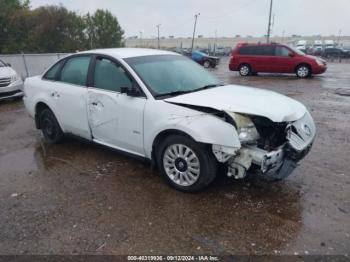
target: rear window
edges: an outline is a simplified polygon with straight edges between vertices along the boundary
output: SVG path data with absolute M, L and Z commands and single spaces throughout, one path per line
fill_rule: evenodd
M 253 46 L 243 46 L 245 47 L 241 47 L 239 50 L 239 54 L 244 55 L 254 55 L 255 53 L 255 47 Z
M 55 80 L 58 72 L 63 62 L 64 61 L 61 61 L 57 63 L 50 68 L 43 77 L 44 79 L 51 80 Z

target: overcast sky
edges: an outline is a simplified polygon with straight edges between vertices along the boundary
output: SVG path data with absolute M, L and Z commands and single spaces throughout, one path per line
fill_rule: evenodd
M 31 0 L 31 7 L 35 8 L 42 5 L 55 4 L 61 4 L 67 8 L 82 14 L 101 8 L 110 10 L 118 19 L 127 36 L 138 35 L 141 30 L 145 38 L 157 35 L 156 24 L 161 24 L 161 35 L 166 36 L 172 35 L 177 36 L 190 36 L 193 30 L 194 14 L 199 13 L 197 33 L 208 37 L 214 36 L 217 29 L 217 36 L 233 36 L 238 34 L 244 36 L 248 35 L 259 36 L 266 35 L 269 5 L 270 0 Z M 340 28 L 343 35 L 350 35 L 350 0 L 274 0 L 273 12 L 275 16 L 272 35 L 282 35 L 283 30 L 287 36 L 293 34 L 308 35 L 320 34 L 325 35 L 338 35 Z

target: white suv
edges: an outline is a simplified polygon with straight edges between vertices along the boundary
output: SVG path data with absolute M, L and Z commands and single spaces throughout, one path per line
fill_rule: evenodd
M 103 145 L 147 159 L 157 166 L 168 182 L 176 189 L 189 192 L 198 191 L 212 182 L 216 175 L 218 163 L 223 163 L 227 168 L 227 175 L 238 179 L 244 178 L 249 170 L 255 170 L 259 174 L 271 179 L 282 179 L 291 173 L 297 162 L 307 154 L 312 144 L 316 132 L 313 120 L 304 106 L 295 100 L 273 92 L 233 85 L 224 85 L 205 70 L 186 57 L 170 52 L 156 50 L 123 48 L 94 50 L 75 54 L 60 60 L 42 75 L 26 79 L 24 91 L 25 95 L 24 100 L 27 110 L 35 120 L 37 128 L 41 129 L 46 140 L 51 143 L 59 143 L 65 134 L 72 134 Z
M 10 64 L 8 64 L 0 60 L 0 100 L 21 97 L 23 96 L 23 82 L 21 78 L 16 72 L 16 71 L 11 68 Z

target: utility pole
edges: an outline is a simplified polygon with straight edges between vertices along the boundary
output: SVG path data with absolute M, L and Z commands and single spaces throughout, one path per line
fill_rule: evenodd
M 160 28 L 161 24 L 157 24 L 159 25 L 156 25 L 158 32 L 158 49 L 160 49 Z
M 217 43 L 217 28 L 215 31 L 215 37 L 214 50 L 214 57 L 216 55 Z
M 143 35 L 142 31 L 139 31 L 140 37 L 140 47 L 144 46 L 143 45 L 142 40 L 142 35 Z
M 195 19 L 194 28 L 193 35 L 192 39 L 191 52 L 193 51 L 194 43 L 195 33 L 197 21 L 197 17 L 201 14 L 199 13 L 195 15 Z
M 338 41 L 337 42 L 339 43 L 337 43 L 340 48 L 340 40 L 342 32 L 342 31 L 343 30 L 339 29 L 338 37 Z
M 270 0 L 270 4 L 269 17 L 268 25 L 267 36 L 267 43 L 271 42 L 270 41 L 271 27 L 272 8 L 273 4 L 273 0 Z

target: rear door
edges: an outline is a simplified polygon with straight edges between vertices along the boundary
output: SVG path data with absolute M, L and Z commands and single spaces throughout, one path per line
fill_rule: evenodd
M 139 88 L 136 82 L 127 71 L 118 61 L 104 56 L 97 56 L 94 60 L 92 72 L 92 83 L 88 90 L 88 99 L 87 97 L 89 123 L 92 133 L 94 141 L 99 143 L 138 155 L 144 156 L 143 137 L 143 114 L 145 105 L 147 100 L 143 93 L 138 97 L 132 97 L 120 92 L 122 88 L 129 88 L 134 87 Z
M 79 55 L 68 58 L 65 62 L 57 77 L 56 81 L 50 83 L 50 95 L 52 102 L 51 104 L 55 113 L 65 132 L 80 136 L 89 139 L 91 138 L 88 122 L 86 105 L 87 89 L 87 77 L 91 59 L 91 55 Z

